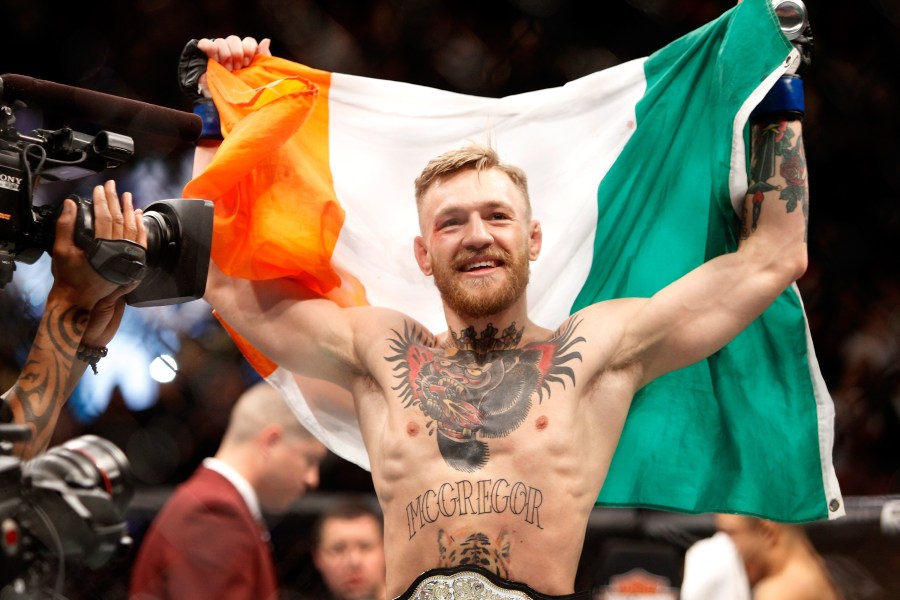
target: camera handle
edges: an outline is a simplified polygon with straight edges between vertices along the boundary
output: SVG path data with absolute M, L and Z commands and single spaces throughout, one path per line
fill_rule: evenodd
M 5 289 L 5 286 L 12 281 L 14 273 L 16 269 L 14 258 L 11 258 L 7 253 L 0 253 L 0 290 Z
M 26 442 L 30 440 L 32 436 L 32 432 L 29 426 L 3 422 L 0 426 L 0 457 L 11 455 L 16 442 Z M 7 406 L 4 402 L 1 412 L 4 413 L 4 419 L 7 411 Z
M 90 264 L 103 278 L 118 285 L 129 285 L 142 280 L 147 273 L 146 250 L 140 245 L 129 240 L 98 239 L 94 237 L 93 216 L 93 206 L 90 200 L 73 195 L 71 197 L 78 207 L 75 232 L 75 244 L 87 254 Z

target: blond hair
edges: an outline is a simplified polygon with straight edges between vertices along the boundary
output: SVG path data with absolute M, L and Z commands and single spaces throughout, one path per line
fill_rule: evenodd
M 527 178 L 523 170 L 515 166 L 503 163 L 494 149 L 480 144 L 472 144 L 464 147 L 446 152 L 431 160 L 415 180 L 415 194 L 417 209 L 421 210 L 424 196 L 433 184 L 463 171 L 471 169 L 480 173 L 490 169 L 497 169 L 506 174 L 513 183 L 522 193 L 526 203 L 529 217 L 531 213 L 530 201 L 527 186 Z

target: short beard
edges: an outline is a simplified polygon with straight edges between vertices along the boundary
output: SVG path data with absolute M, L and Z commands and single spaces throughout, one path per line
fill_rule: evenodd
M 434 282 L 445 304 L 459 315 L 473 319 L 480 319 L 492 316 L 508 308 L 525 293 L 529 280 L 529 268 L 527 252 L 520 254 L 519 260 L 513 261 L 511 256 L 505 252 L 495 253 L 496 258 L 501 258 L 505 263 L 508 276 L 508 285 L 489 295 L 478 293 L 479 288 L 488 288 L 493 282 L 489 279 L 469 281 L 469 285 L 461 285 L 456 277 L 458 264 L 464 261 L 468 257 L 458 259 L 452 264 L 434 268 Z

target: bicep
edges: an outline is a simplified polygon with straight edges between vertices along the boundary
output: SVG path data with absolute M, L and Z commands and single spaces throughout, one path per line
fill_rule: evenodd
M 723 347 L 758 317 L 785 288 L 790 283 L 777 272 L 759 268 L 755 263 L 739 253 L 731 253 L 711 260 L 668 286 L 640 305 L 634 312 L 623 337 L 623 356 L 642 365 L 641 386 L 667 372 L 690 365 L 709 356 Z
M 232 284 L 227 289 L 218 291 L 213 306 L 225 323 L 271 360 L 297 373 L 327 379 L 344 385 L 342 372 L 358 367 L 353 345 L 355 324 L 354 309 L 341 308 L 332 301 L 314 296 L 297 283 L 287 280 L 253 281 L 231 278 Z

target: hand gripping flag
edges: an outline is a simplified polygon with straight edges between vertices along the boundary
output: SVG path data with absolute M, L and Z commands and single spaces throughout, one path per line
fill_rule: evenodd
M 477 97 L 396 82 L 325 72 L 277 58 L 257 57 L 250 67 L 231 73 L 211 61 L 208 78 L 226 138 L 209 167 L 185 188 L 185 196 L 216 201 L 213 259 L 229 275 L 254 279 L 289 277 L 345 306 L 366 303 L 399 309 L 437 332 L 447 329 L 436 289 L 417 269 L 411 243 L 418 230 L 412 182 L 431 157 L 471 142 L 488 143 L 528 174 L 534 214 L 544 228 L 542 256 L 533 266 L 528 298 L 532 320 L 553 330 L 574 310 L 608 298 L 650 295 L 712 257 L 736 249 L 739 220 L 736 211 L 747 189 L 747 117 L 795 55 L 767 0 L 745 0 L 715 20 L 646 57 L 595 73 L 558 87 L 500 98 Z M 602 506 L 637 506 L 688 512 L 738 512 L 786 522 L 801 522 L 843 515 L 844 507 L 832 463 L 834 407 L 819 371 L 798 290 L 793 286 L 731 344 L 710 358 L 656 380 L 636 395 L 598 502 Z M 295 376 L 271 362 L 232 332 L 254 366 L 289 398 L 299 418 L 337 454 L 367 469 L 369 463 L 352 409 L 302 398 Z

